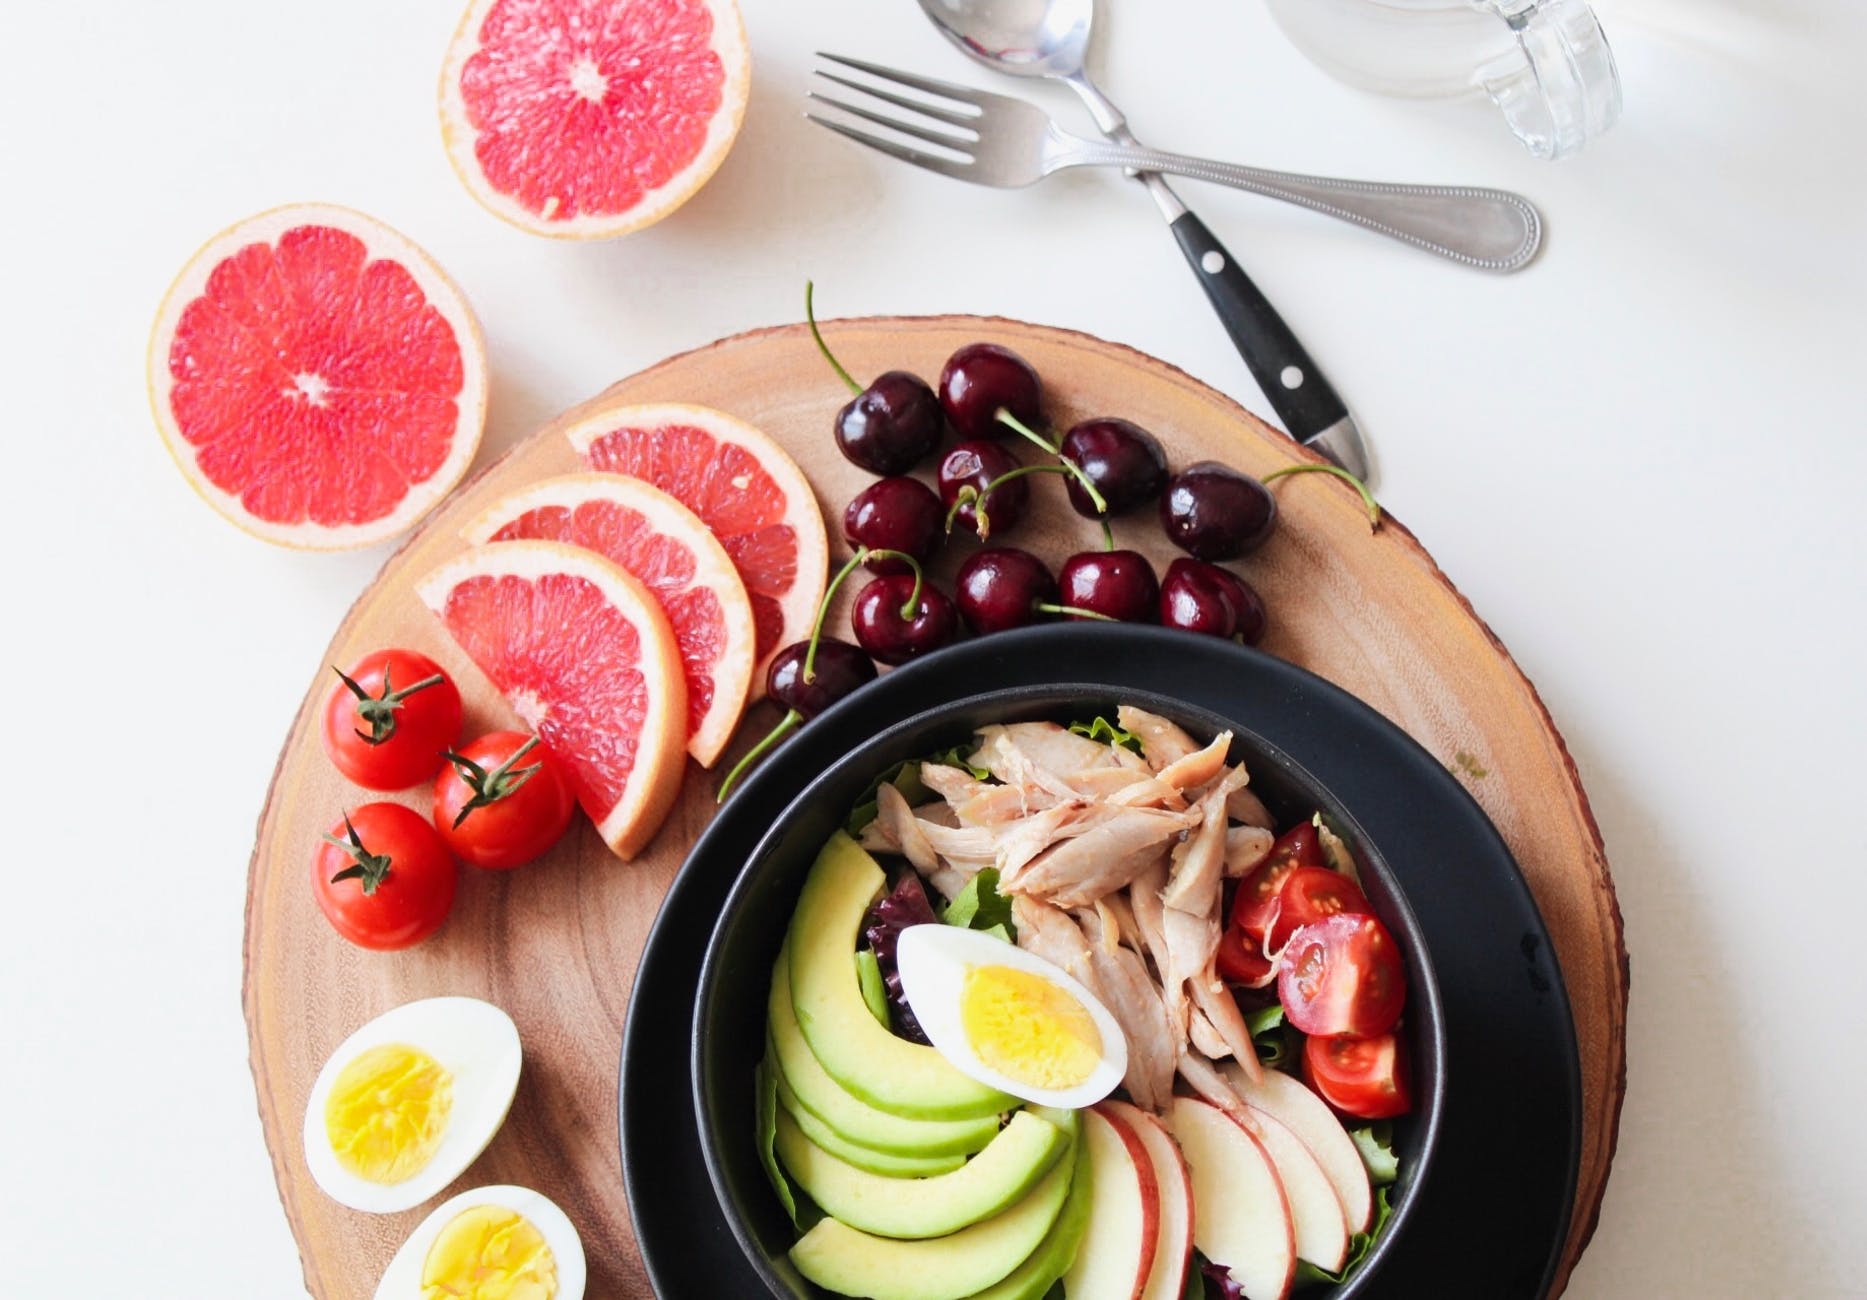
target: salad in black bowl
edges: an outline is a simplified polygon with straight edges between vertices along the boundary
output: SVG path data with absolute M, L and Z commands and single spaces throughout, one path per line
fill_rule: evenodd
M 1063 683 L 977 694 L 890 727 L 836 761 L 780 816 L 749 857 L 714 930 L 704 964 L 692 1039 L 696 1118 L 712 1184 L 748 1260 L 775 1294 L 1019 1298 L 1350 1295 L 1369 1286 L 1425 1183 L 1444 1098 L 1445 1039 L 1437 989 L 1418 925 L 1376 846 L 1327 788 L 1241 722 L 1149 693 Z

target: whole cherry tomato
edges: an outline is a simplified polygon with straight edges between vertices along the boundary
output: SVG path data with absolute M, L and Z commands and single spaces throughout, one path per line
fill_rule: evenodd
M 416 652 L 388 648 L 363 657 L 348 673 L 336 669 L 340 681 L 327 700 L 322 722 L 323 742 L 331 761 L 348 779 L 370 790 L 387 791 L 403 789 L 430 779 L 441 766 L 444 753 L 458 737 L 462 720 L 462 699 L 456 686 L 436 662 Z
M 334 825 L 311 859 L 311 882 L 318 905 L 337 932 L 356 945 L 380 951 L 407 948 L 432 934 L 444 921 L 453 901 L 459 868 L 436 830 L 423 816 L 398 803 L 380 802 L 363 805 Z
M 510 869 L 533 861 L 557 842 L 569 824 L 576 801 L 559 764 L 540 744 L 537 736 L 505 731 L 484 734 L 457 752 L 447 753 L 447 764 L 434 784 L 433 826 L 459 858 L 481 868 Z

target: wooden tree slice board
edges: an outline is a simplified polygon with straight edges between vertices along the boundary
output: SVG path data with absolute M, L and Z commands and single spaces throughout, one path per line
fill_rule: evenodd
M 506 1126 L 450 1192 L 492 1182 L 530 1185 L 557 1200 L 582 1230 L 594 1298 L 649 1295 L 623 1196 L 615 1107 L 619 1043 L 634 971 L 661 897 L 713 807 L 713 780 L 692 766 L 680 804 L 647 853 L 630 865 L 613 859 L 582 818 L 549 858 L 515 873 L 464 872 L 454 912 L 438 936 L 403 954 L 366 953 L 336 938 L 312 902 L 307 864 L 317 838 L 343 810 L 376 797 L 347 784 L 324 759 L 315 714 L 330 685 L 323 672 L 311 684 L 283 750 L 260 825 L 248 885 L 244 999 L 260 1112 L 284 1207 L 300 1247 L 308 1288 L 321 1300 L 370 1296 L 382 1269 L 424 1210 L 377 1217 L 344 1209 L 318 1191 L 306 1168 L 300 1135 L 308 1089 L 328 1053 L 360 1023 L 406 1000 L 443 993 L 480 996 L 508 1010 L 520 1028 L 526 1065 Z M 1463 781 L 1497 824 L 1523 869 L 1552 934 L 1575 1012 L 1586 1102 L 1580 1182 L 1559 1288 L 1592 1232 L 1613 1153 L 1624 1083 L 1627 968 L 1620 918 L 1598 832 L 1566 748 L 1532 686 L 1414 537 L 1390 518 L 1373 534 L 1352 490 L 1326 475 L 1301 475 L 1276 484 L 1284 521 L 1271 545 L 1237 566 L 1263 594 L 1272 617 L 1265 648 L 1334 680 L 1406 729 Z M 983 337 L 1015 347 L 1044 376 L 1051 419 L 1060 427 L 1090 415 L 1121 414 L 1156 432 L 1176 466 L 1211 457 L 1258 474 L 1315 458 L 1223 396 L 1154 358 L 1079 334 L 992 318 L 857 319 L 824 327 L 840 359 L 857 376 L 903 367 L 931 377 L 956 347 Z M 741 335 L 666 361 L 613 387 L 604 398 L 702 403 L 764 428 L 804 465 L 835 536 L 844 504 L 869 478 L 836 454 L 829 428 L 847 395 L 799 325 Z M 387 644 L 421 649 L 445 665 L 463 686 L 470 730 L 515 723 L 511 713 L 414 595 L 414 582 L 463 548 L 457 529 L 508 490 L 579 466 L 559 429 L 573 410 L 470 480 L 387 564 L 338 629 L 323 662 L 342 665 Z M 1055 562 L 1095 540 L 1091 525 L 1068 511 L 1060 484 L 1037 480 L 1032 514 L 1011 539 Z M 1118 542 L 1148 552 L 1163 568 L 1173 554 L 1150 517 L 1116 524 Z M 752 709 L 728 761 L 772 723 L 774 710 Z M 957 545 L 938 568 L 947 577 L 969 547 Z M 426 811 L 422 790 L 396 796 Z

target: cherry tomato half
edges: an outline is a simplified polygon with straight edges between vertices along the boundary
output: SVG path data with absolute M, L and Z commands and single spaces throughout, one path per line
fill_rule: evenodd
M 1278 837 L 1266 858 L 1240 885 L 1233 900 L 1230 922 L 1262 944 L 1272 926 L 1283 880 L 1298 867 L 1326 867 L 1318 831 L 1313 823 L 1305 822 L 1291 828 Z
M 399 803 L 376 802 L 358 808 L 334 825 L 311 859 L 311 883 L 320 909 L 340 935 L 365 949 L 390 950 L 408 947 L 431 935 L 444 921 L 454 898 L 458 869 L 440 836 L 426 818 Z
M 1364 1119 L 1382 1119 L 1404 1114 L 1411 1108 L 1410 1075 L 1405 1045 L 1392 1033 L 1370 1038 L 1312 1037 L 1305 1042 L 1303 1068 L 1305 1076 L 1320 1096 L 1340 1113 Z
M 576 801 L 559 764 L 539 743 L 538 737 L 518 732 L 503 731 L 485 734 L 448 757 L 448 763 L 434 783 L 433 825 L 457 857 L 481 868 L 510 869 L 533 861 L 557 842 L 569 824 Z
M 1405 975 L 1397 945 L 1381 922 L 1373 916 L 1341 913 L 1304 927 L 1295 933 L 1279 959 L 1278 993 L 1290 1023 L 1307 1035 L 1373 1037 L 1388 1033 L 1398 1020 L 1405 1003 Z
M 377 791 L 399 790 L 432 779 L 459 733 L 462 720 L 462 700 L 456 685 L 432 659 L 410 650 L 388 649 L 369 654 L 344 673 L 327 700 L 322 722 L 323 741 L 328 755 L 338 770 L 358 785 Z
M 1258 942 L 1236 925 L 1228 925 L 1222 933 L 1216 952 L 1216 967 L 1221 978 L 1232 983 L 1254 988 L 1263 988 L 1274 982 L 1276 969 L 1273 963 L 1265 957 Z
M 1278 953 L 1298 929 L 1331 916 L 1345 913 L 1371 915 L 1373 910 L 1359 886 L 1345 874 L 1326 868 L 1300 867 L 1286 875 L 1279 891 L 1276 912 L 1265 947 L 1271 953 Z

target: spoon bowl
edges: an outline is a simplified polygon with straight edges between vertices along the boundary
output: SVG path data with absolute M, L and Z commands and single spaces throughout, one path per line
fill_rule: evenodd
M 1094 16 L 1094 0 L 919 0 L 923 12 L 949 41 L 968 56 L 989 67 L 1015 76 L 1068 79 L 1082 75 Z

